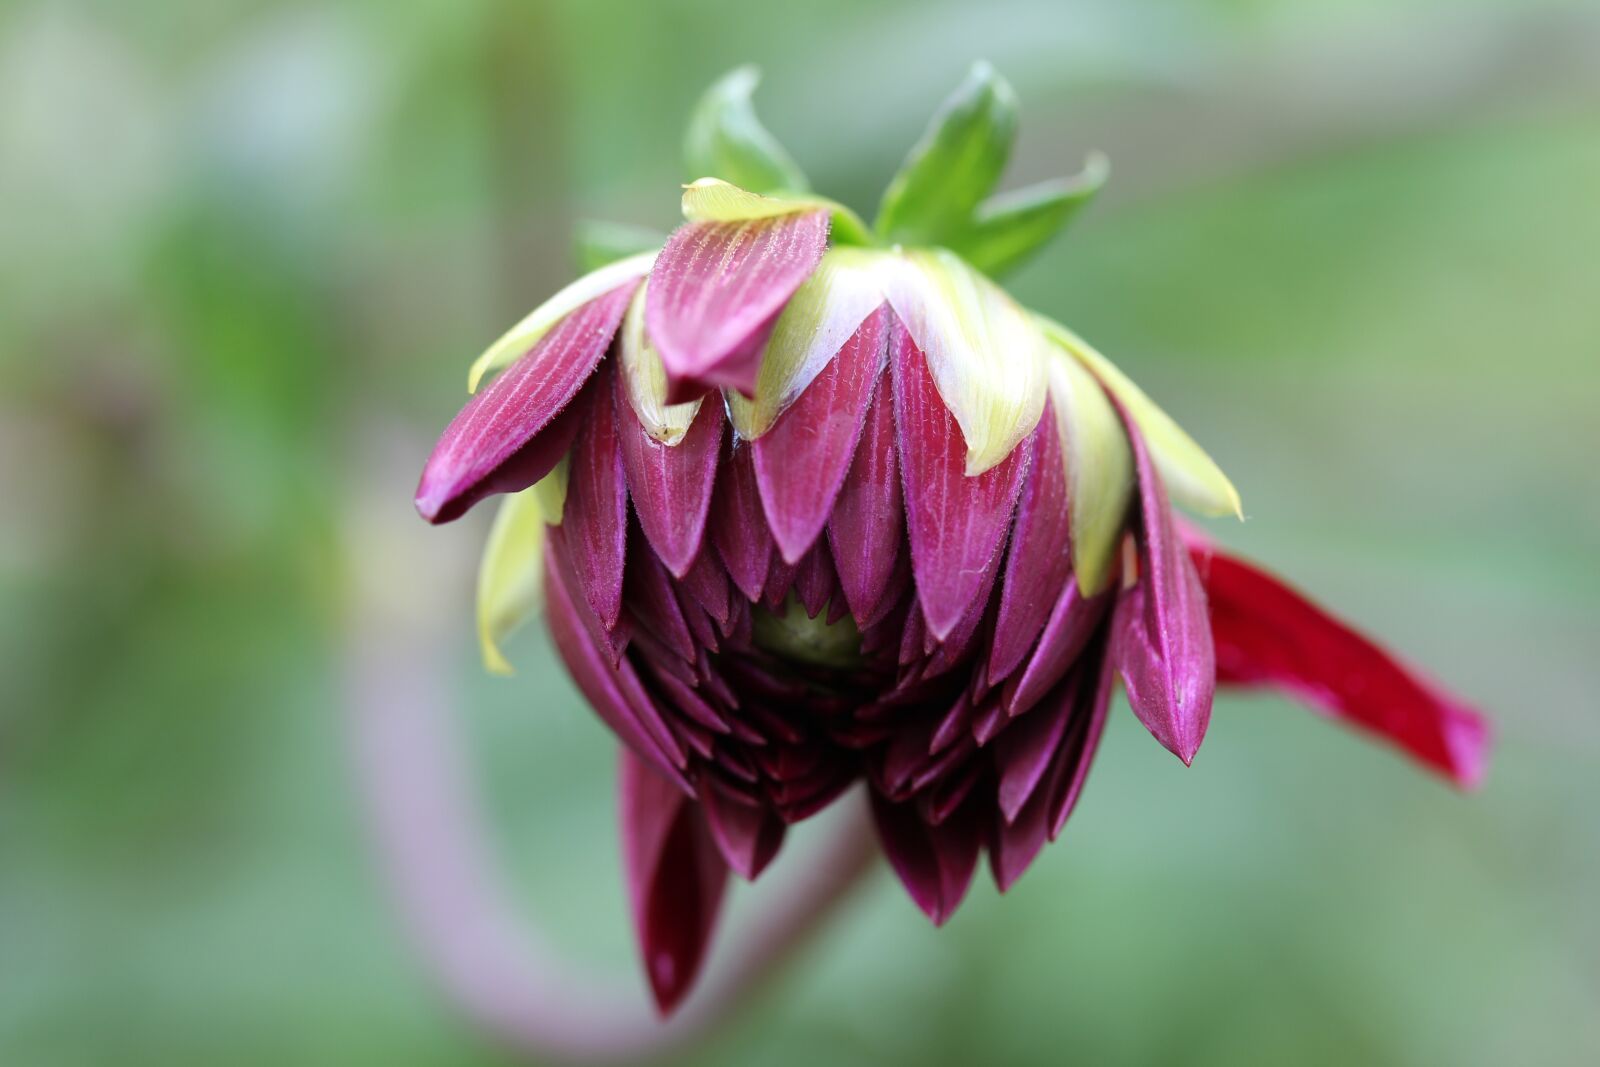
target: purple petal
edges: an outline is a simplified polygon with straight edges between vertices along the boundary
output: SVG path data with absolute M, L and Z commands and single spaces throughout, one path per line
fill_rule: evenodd
M 1000 603 L 988 665 L 987 684 L 999 684 L 1019 666 L 1044 627 L 1056 600 L 1071 578 L 1069 502 L 1060 434 L 1049 402 L 1034 435 L 1034 455 L 1028 479 L 1019 503 L 1016 522 L 1008 553 Z
M 691 986 L 704 960 L 724 894 L 727 869 L 712 840 L 698 808 L 651 768 L 624 749 L 619 770 L 619 808 L 623 857 L 630 905 L 642 960 L 658 1010 L 664 1015 L 671 1012 Z
M 871 796 L 874 819 L 881 844 L 890 864 L 914 901 L 936 925 L 942 925 L 954 913 L 968 889 L 981 844 L 981 835 L 975 816 L 978 805 L 967 805 L 935 828 L 921 818 L 914 803 L 893 804 L 873 790 Z
M 1480 783 L 1485 769 L 1491 730 L 1483 717 L 1460 700 L 1429 683 L 1370 640 L 1327 613 L 1275 577 L 1239 559 L 1201 549 L 1193 553 L 1209 597 L 1211 625 L 1215 643 L 1218 682 L 1244 686 L 1271 686 L 1284 689 L 1335 718 L 1380 735 L 1460 786 L 1471 788 Z
M 559 420 L 604 356 L 638 283 L 635 279 L 573 311 L 553 327 L 532 349 L 468 402 L 447 427 L 426 463 L 414 500 L 419 513 L 432 524 L 456 519 L 481 498 L 495 493 L 521 491 L 545 476 L 563 456 L 579 424 L 573 419 Z
M 627 490 L 613 404 L 609 402 L 611 369 L 602 367 L 596 383 L 601 402 L 589 406 L 572 451 L 571 471 L 562 519 L 567 548 L 587 602 L 608 631 L 616 629 L 621 611 L 627 535 Z
M 859 442 L 829 518 L 829 537 L 840 581 L 853 616 L 865 625 L 880 611 L 894 573 L 905 529 L 896 449 L 892 377 L 882 373 L 870 404 Z
M 1109 591 L 1085 599 L 1075 581 L 1071 581 L 1060 593 L 1033 654 L 1022 671 L 1009 679 L 1004 690 L 1004 704 L 1009 714 L 1019 714 L 1036 704 L 1069 670 L 1090 639 L 1113 601 L 1113 596 Z
M 694 222 L 683 225 L 671 236 L 654 263 L 646 296 L 645 327 L 666 368 L 669 404 L 693 399 L 711 388 L 734 388 L 749 396 L 754 392 L 762 347 L 786 301 L 817 266 L 826 248 L 829 223 L 827 212 L 818 211 L 731 222 Z
M 721 404 L 703 403 L 683 439 L 672 447 L 662 444 L 649 435 L 633 413 L 619 375 L 614 378 L 613 398 L 625 471 L 634 508 L 648 542 L 675 577 L 683 578 L 701 548 L 726 418 Z
M 754 880 L 776 855 L 784 839 L 786 826 L 769 807 L 751 806 L 728 796 L 713 783 L 702 790 L 701 801 L 707 825 L 727 865 L 746 880 Z
M 786 561 L 797 562 L 814 542 L 826 524 L 860 438 L 863 420 L 883 365 L 889 313 L 885 306 L 873 312 L 768 432 L 752 443 L 754 464 L 769 527 Z
M 773 539 L 764 519 L 749 445 L 735 443 L 728 448 L 718 478 L 711 520 L 711 540 L 735 586 L 753 603 L 761 597 L 775 552 Z
M 698 645 L 676 597 L 672 579 L 661 562 L 636 533 L 634 546 L 630 554 L 625 585 L 628 609 L 636 623 L 635 633 L 644 632 L 687 663 L 694 663 Z
M 1020 445 L 996 466 L 976 476 L 966 476 L 966 445 L 957 422 L 941 398 L 925 359 L 908 332 L 897 324 L 892 333 L 891 351 L 900 457 L 913 570 L 923 611 L 933 638 L 942 641 L 961 620 L 994 570 L 1028 466 L 1030 450 Z
M 1024 805 L 1033 795 L 1057 751 L 1073 709 L 1082 671 L 1063 683 L 1038 707 L 1013 723 L 994 740 L 993 749 L 996 767 L 999 775 L 998 802 L 1003 818 L 1008 822 L 1014 821 Z
M 1138 583 L 1122 593 L 1113 618 L 1113 657 L 1121 673 L 1133 711 L 1156 738 L 1187 765 L 1199 748 L 1210 718 L 1216 678 L 1211 629 L 1204 589 L 1174 523 L 1170 504 L 1137 426 L 1119 407 L 1134 454 L 1139 483 L 1140 519 L 1136 532 L 1139 555 Z

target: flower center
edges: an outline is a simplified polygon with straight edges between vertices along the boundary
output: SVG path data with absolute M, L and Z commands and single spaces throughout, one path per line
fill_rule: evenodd
M 789 662 L 848 670 L 862 665 L 861 635 L 852 617 L 847 613 L 835 623 L 828 623 L 826 610 L 810 618 L 796 595 L 791 592 L 780 613 L 758 607 L 753 619 L 753 642 L 759 648 Z

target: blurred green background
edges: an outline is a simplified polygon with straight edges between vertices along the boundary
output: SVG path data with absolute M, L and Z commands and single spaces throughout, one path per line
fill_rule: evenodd
M 1003 901 L 984 879 L 946 930 L 934 932 L 883 869 L 744 1015 L 682 1061 L 695 1064 L 1246 1063 L 1600 1063 L 1600 260 L 1600 5 L 1525 0 L 1043 0 L 757 3 L 446 0 L 271 3 L 264 0 L 13 0 L 0 11 L 0 1063 L 25 1067 L 83 1064 L 495 1064 L 514 1058 L 452 1008 L 407 942 L 353 786 L 344 678 L 347 658 L 400 630 L 433 646 L 509 882 L 570 954 L 637 986 L 611 823 L 611 741 L 558 670 L 539 627 L 514 642 L 517 680 L 484 678 L 472 639 L 472 569 L 488 517 L 429 531 L 410 512 L 413 480 L 479 349 L 570 274 L 570 225 L 587 215 L 664 228 L 674 223 L 681 123 L 704 84 L 743 61 L 765 70 L 757 106 L 823 190 L 866 212 L 936 103 L 978 56 L 993 60 L 1021 92 L 1025 119 L 1011 184 L 1074 171 L 1090 148 L 1113 157 L 1111 186 L 1068 236 L 1012 282 L 1020 298 L 1072 324 L 1135 376 L 1216 455 L 1243 492 L 1250 521 L 1214 528 L 1493 711 L 1502 737 L 1485 790 L 1462 797 L 1386 752 L 1275 698 L 1222 699 L 1203 754 L 1187 772 L 1119 712 L 1070 830 Z

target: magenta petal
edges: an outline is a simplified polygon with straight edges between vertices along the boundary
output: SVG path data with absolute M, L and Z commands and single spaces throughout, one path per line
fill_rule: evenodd
M 642 960 L 657 1007 L 663 1015 L 670 1013 L 692 985 L 704 960 L 724 894 L 727 869 L 708 832 L 698 808 L 651 768 L 624 748 L 619 769 L 619 808 L 623 857 L 631 911 Z
M 1083 671 L 1064 683 L 1038 707 L 1014 722 L 995 739 L 992 749 L 999 778 L 998 803 L 1005 821 L 1014 821 L 1043 778 L 1059 746 L 1074 707 L 1076 693 Z
M 1370 640 L 1328 614 L 1275 577 L 1237 558 L 1200 551 L 1194 556 L 1209 596 L 1219 682 L 1247 686 L 1273 686 L 1286 690 L 1335 718 L 1378 734 L 1459 785 L 1470 788 L 1482 781 L 1491 731 L 1485 719 L 1465 703 L 1431 685 Z
M 1069 502 L 1060 437 L 1049 402 L 1034 435 L 1034 455 L 1026 486 L 1022 493 L 1007 559 L 992 647 L 989 658 L 987 684 L 999 684 L 1019 666 L 1041 632 L 1061 591 L 1071 579 Z
M 732 222 L 690 222 L 674 231 L 654 263 L 645 300 L 645 327 L 665 366 L 669 384 L 668 402 L 692 399 L 710 388 L 734 388 L 749 396 L 754 392 L 763 344 L 784 304 L 816 267 L 827 246 L 829 213 L 817 211 Z
M 627 490 L 613 405 L 609 399 L 611 369 L 602 367 L 597 383 L 600 401 L 589 406 L 572 451 L 571 472 L 562 518 L 567 547 L 587 602 L 609 632 L 617 627 L 621 609 L 627 533 Z
M 933 638 L 942 641 L 961 620 L 994 570 L 1032 454 L 1025 442 L 991 470 L 970 477 L 965 474 L 966 445 L 957 422 L 940 395 L 925 359 L 908 332 L 897 321 L 892 332 L 891 352 L 900 456 L 913 571 L 923 612 Z
M 844 594 L 853 616 L 865 626 L 880 616 L 894 572 L 904 534 L 901 485 L 897 459 L 892 376 L 880 374 L 853 458 L 835 501 L 829 521 L 829 539 Z
M 872 809 L 879 838 L 891 866 L 914 901 L 936 925 L 941 925 L 952 916 L 968 889 L 981 846 L 981 834 L 975 816 L 978 805 L 967 805 L 937 826 L 931 826 L 920 817 L 915 803 L 893 804 L 875 791 L 871 792 Z
M 728 450 L 718 478 L 710 524 L 711 540 L 735 586 L 752 602 L 761 598 L 775 553 L 773 539 L 764 519 L 749 445 L 735 442 Z
M 883 364 L 889 314 L 885 305 L 869 315 L 836 355 L 766 433 L 752 443 L 754 465 L 768 524 L 786 561 L 797 562 L 824 529 L 856 449 L 865 415 Z
M 707 825 L 724 859 L 733 870 L 746 880 L 754 880 L 777 854 L 785 836 L 786 825 L 771 809 L 763 805 L 758 807 L 728 797 L 713 783 L 701 790 L 701 802 Z
M 607 652 L 601 652 L 606 640 L 598 620 L 571 588 L 574 583 L 560 553 L 560 530 L 554 528 L 545 561 L 547 620 L 557 650 L 587 702 L 628 748 L 649 762 L 687 794 L 695 791 L 682 773 L 687 761 L 626 659 L 616 668 Z
M 522 490 L 542 478 L 568 450 L 555 431 L 576 432 L 577 422 L 556 418 L 571 403 L 606 353 L 639 282 L 631 281 L 573 311 L 553 327 L 533 348 L 469 401 L 446 428 L 425 465 L 414 500 L 419 513 L 431 523 L 443 523 L 458 517 L 484 496 Z
M 683 439 L 672 447 L 653 439 L 633 414 L 620 375 L 614 378 L 613 398 L 626 477 L 635 512 L 649 544 L 675 577 L 682 578 L 694 562 L 702 543 L 726 418 L 721 404 L 703 403 Z
M 1009 679 L 1004 690 L 1004 705 L 1010 714 L 1019 714 L 1036 704 L 1069 670 L 1090 639 L 1113 600 L 1113 594 L 1107 591 L 1090 598 L 1084 598 L 1073 580 L 1060 592 L 1036 647 L 1023 670 Z
M 1123 420 L 1135 456 L 1140 496 L 1140 520 L 1136 533 L 1139 551 L 1139 576 L 1136 584 L 1122 594 L 1114 614 L 1112 655 L 1123 678 L 1132 709 L 1158 741 L 1189 765 L 1202 741 L 1210 717 L 1215 686 L 1215 660 L 1205 594 L 1193 564 L 1175 528 L 1170 504 L 1136 424 L 1123 413 Z

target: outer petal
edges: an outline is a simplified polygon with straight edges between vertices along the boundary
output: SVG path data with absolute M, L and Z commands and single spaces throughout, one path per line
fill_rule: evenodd
M 769 527 L 786 562 L 795 563 L 806 553 L 826 524 L 860 438 L 864 417 L 884 363 L 890 313 L 884 306 L 870 314 L 835 357 L 766 435 L 752 443 L 752 458 Z
M 1126 520 L 1133 487 L 1133 459 L 1121 421 L 1098 381 L 1074 360 L 1053 358 L 1049 373 L 1052 408 L 1057 420 L 1066 471 L 1070 512 L 1073 566 L 1079 587 L 1091 597 L 1105 589 Z
M 752 602 L 759 599 L 764 589 L 775 551 L 773 540 L 764 518 L 749 444 L 736 442 L 725 449 L 725 456 L 718 475 L 710 526 L 711 540 L 736 587 Z
M 1367 638 L 1334 618 L 1275 577 L 1239 559 L 1201 549 L 1193 555 L 1208 594 L 1219 682 L 1248 686 L 1273 686 L 1289 691 L 1330 716 L 1378 734 L 1462 787 L 1473 788 L 1482 780 L 1492 733 L 1485 719 L 1459 699 L 1434 687 Z
M 816 267 L 827 245 L 828 213 L 813 211 L 738 221 L 687 223 L 672 235 L 655 263 L 645 310 L 645 327 L 660 353 L 669 383 L 668 400 L 677 402 L 690 399 L 709 388 L 732 387 L 750 395 L 755 391 L 761 352 L 777 316 L 796 289 Z
M 608 631 L 616 628 L 621 610 L 627 524 L 627 492 L 614 403 L 609 402 L 611 370 L 603 367 L 599 384 L 600 396 L 577 436 L 571 459 L 571 474 L 563 520 L 567 545 L 588 604 Z
M 871 792 L 873 814 L 879 837 L 890 863 L 914 901 L 936 925 L 942 925 L 954 913 L 968 889 L 981 844 L 981 832 L 975 816 L 979 806 L 971 803 L 936 827 L 923 822 L 914 803 L 892 804 L 875 790 Z
M 644 313 L 649 287 L 648 279 L 635 294 L 622 325 L 618 348 L 620 372 L 630 406 L 639 422 L 653 438 L 665 445 L 678 445 L 687 433 L 703 402 L 700 398 L 677 404 L 667 404 L 668 383 L 665 368 L 657 351 L 650 345 L 645 332 Z
M 743 878 L 752 880 L 759 875 L 777 854 L 785 835 L 785 823 L 768 807 L 755 807 L 725 795 L 713 782 L 702 790 L 702 806 L 707 825 L 726 863 Z
M 763 352 L 754 395 L 750 400 L 733 391 L 727 395 L 728 413 L 739 436 L 750 441 L 763 436 L 829 364 L 883 302 L 882 275 L 888 253 L 846 247 L 830 249 L 783 309 Z
M 1139 570 L 1137 584 L 1124 592 L 1113 617 L 1113 656 L 1121 673 L 1134 711 L 1155 737 L 1187 765 L 1201 744 L 1210 717 L 1215 685 L 1215 662 L 1205 595 L 1195 568 L 1174 526 L 1170 505 L 1141 436 L 1128 422 L 1140 482 L 1141 520 L 1138 530 Z
M 1058 323 L 1040 318 L 1051 338 L 1098 377 L 1132 417 L 1144 436 L 1156 466 L 1176 501 L 1201 513 L 1211 515 L 1234 514 L 1242 518 L 1242 506 L 1238 492 L 1216 464 L 1171 417 L 1160 408 L 1123 372 L 1074 333 Z
M 636 514 L 651 546 L 676 577 L 684 577 L 701 546 L 722 441 L 725 418 L 720 404 L 703 405 L 680 444 L 670 447 L 657 442 L 633 416 L 618 377 L 618 386 L 613 390 L 625 473 Z
M 897 457 L 892 375 L 881 373 L 852 463 L 837 497 L 829 521 L 829 539 L 841 585 L 853 616 L 862 623 L 873 617 L 889 589 L 904 536 L 905 522 Z
M 498 340 L 474 362 L 469 375 L 468 392 L 475 392 L 484 377 L 509 365 L 531 350 L 558 322 L 577 309 L 620 287 L 629 286 L 649 273 L 657 253 L 653 250 L 628 257 L 595 270 L 564 288 L 531 313 Z
M 444 432 L 426 464 L 416 493 L 416 507 L 427 521 L 439 523 L 459 517 L 476 501 L 495 492 L 520 491 L 546 475 L 564 455 L 578 424 L 571 419 L 558 420 L 595 369 L 613 338 L 637 282 L 627 282 L 574 311 L 553 327 L 533 349 L 462 409 Z
M 962 432 L 943 400 L 921 352 L 907 330 L 895 329 L 891 345 L 896 417 L 913 571 L 924 615 L 934 639 L 943 640 L 955 628 L 984 587 L 998 558 L 1028 466 L 1029 450 L 1018 447 L 998 465 L 970 477 L 964 471 Z
M 890 304 L 926 358 L 929 370 L 965 441 L 965 471 L 976 476 L 1003 462 L 1035 428 L 1043 409 L 1050 347 L 1038 325 L 1005 293 L 950 252 L 935 249 L 906 252 L 885 270 L 885 289 Z
M 1044 627 L 1059 594 L 1071 583 L 1070 528 L 1066 474 L 1058 426 L 1049 404 L 1034 435 L 1034 457 L 1018 508 L 1016 523 L 1008 554 L 988 666 L 987 684 L 998 684 L 1020 665 Z
M 619 808 L 623 854 L 629 899 L 642 959 L 657 1007 L 664 1016 L 676 1006 L 696 978 L 712 934 L 724 893 L 727 869 L 706 828 L 699 809 L 670 783 L 624 748 L 619 769 Z

